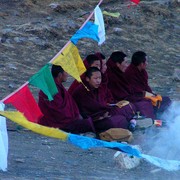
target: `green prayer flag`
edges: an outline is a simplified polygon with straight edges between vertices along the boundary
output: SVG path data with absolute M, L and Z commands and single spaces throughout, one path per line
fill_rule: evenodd
M 118 18 L 120 15 L 120 13 L 119 12 L 113 13 L 105 11 L 103 11 L 103 15 L 106 15 Z
M 49 68 L 50 64 L 46 64 L 43 68 L 41 68 L 39 72 L 38 72 L 30 78 L 29 83 L 30 84 L 36 87 L 37 87 L 43 91 L 48 97 L 49 101 L 53 100 L 53 96 L 58 93 L 58 90 L 55 83 Z

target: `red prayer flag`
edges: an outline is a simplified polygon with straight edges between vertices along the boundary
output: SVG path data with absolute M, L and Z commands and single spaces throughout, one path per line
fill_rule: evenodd
M 132 0 L 130 1 L 136 3 L 134 4 L 139 4 L 140 0 Z
M 37 122 L 39 118 L 41 118 L 43 115 L 31 92 L 29 89 L 28 85 L 26 85 L 14 94 L 4 101 L 5 104 L 12 104 L 18 111 L 22 112 L 27 119 L 32 122 Z

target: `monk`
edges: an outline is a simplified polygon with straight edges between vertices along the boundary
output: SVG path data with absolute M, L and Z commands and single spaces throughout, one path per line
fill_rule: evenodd
M 126 70 L 125 73 L 127 79 L 132 86 L 135 94 L 136 94 L 143 97 L 146 95 L 144 94 L 150 94 L 156 96 L 156 95 L 152 90 L 148 83 L 148 74 L 146 70 L 146 68 L 148 64 L 147 60 L 147 56 L 145 52 L 141 51 L 138 51 L 133 54 L 131 59 L 131 63 Z M 160 114 L 166 110 L 169 106 L 171 103 L 171 101 L 169 97 L 162 96 L 162 101 L 160 107 L 154 107 L 156 113 L 160 113 Z
M 147 100 L 142 97 L 137 96 L 135 95 L 130 83 L 127 80 L 124 73 L 128 65 L 127 55 L 124 53 L 120 51 L 116 51 L 114 52 L 113 52 L 107 62 L 107 67 L 108 67 L 107 71 L 108 79 L 109 79 L 108 83 L 108 87 L 110 90 L 114 98 L 115 99 L 119 101 L 121 100 L 125 100 L 129 101 L 134 104 L 138 112 L 139 110 L 140 114 L 146 117 L 154 119 L 156 117 L 155 116 L 152 104 L 150 100 Z
M 135 106 L 128 105 L 121 108 L 119 108 L 116 106 L 109 106 L 106 100 L 104 92 L 100 85 L 101 85 L 102 78 L 101 71 L 96 67 L 91 67 L 89 68 L 88 68 L 85 74 L 85 85 L 88 87 L 89 91 L 81 84 L 77 88 L 72 94 L 79 108 L 81 115 L 85 118 L 90 117 L 93 119 L 95 128 L 97 132 L 101 132 L 106 130 L 110 128 L 123 128 L 127 129 L 130 121 L 134 115 L 134 111 L 136 111 L 134 107 Z
M 83 61 L 86 68 L 91 67 L 96 67 L 100 69 L 102 63 L 100 61 L 99 57 L 97 55 L 93 54 L 89 54 L 85 59 L 84 61 Z M 68 91 L 71 95 L 72 94 L 74 90 L 78 87 L 80 83 L 76 80 L 75 79 L 69 88 Z M 84 74 L 81 75 L 81 79 L 84 83 Z
M 39 99 L 38 103 L 41 110 L 44 115 L 39 121 L 38 123 L 42 125 L 50 127 L 59 128 L 67 132 L 76 133 L 94 132 L 94 129 L 93 124 L 91 118 L 86 119 L 82 119 L 79 112 L 78 108 L 75 102 L 71 96 L 62 85 L 62 82 L 66 82 L 68 74 L 63 70 L 61 66 L 52 65 L 52 67 L 51 71 L 58 90 L 58 93 L 54 96 L 54 100 L 50 101 L 49 101 L 47 96 L 41 91 L 39 93 Z
M 109 103 L 113 101 L 114 101 L 114 99 L 108 87 L 108 79 L 106 70 L 107 70 L 106 58 L 105 57 L 102 53 L 98 52 L 94 54 L 99 58 L 100 62 L 101 78 L 102 78 L 101 85 L 100 85 L 103 90 L 102 93 L 104 93 L 104 97 L 105 97 L 107 103 Z

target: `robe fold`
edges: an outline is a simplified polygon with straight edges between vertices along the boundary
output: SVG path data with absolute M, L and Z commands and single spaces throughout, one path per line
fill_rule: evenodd
M 140 112 L 142 116 L 143 115 L 146 116 L 146 117 L 154 119 L 155 117 L 154 110 L 150 100 L 147 100 L 138 94 L 135 93 L 134 90 L 129 82 L 126 78 L 125 73 L 122 72 L 110 58 L 107 62 L 107 67 L 108 83 L 108 87 L 110 90 L 115 100 L 116 99 L 118 101 L 123 100 L 127 100 L 134 104 L 136 108 L 136 110 Z
M 139 71 L 139 69 L 135 66 L 132 64 L 130 64 L 126 70 L 125 73 L 125 75 L 128 81 L 131 85 L 133 88 L 133 90 L 135 94 L 140 94 L 144 92 L 142 91 L 147 91 L 151 93 L 152 93 L 152 90 L 148 84 L 148 74 L 146 70 Z
M 102 87 L 100 86 L 99 88 L 95 89 L 91 88 L 87 83 L 84 84 L 88 87 L 89 91 L 82 85 L 79 85 L 76 90 L 72 94 L 79 108 L 80 112 L 83 117 L 91 117 L 94 121 L 95 128 L 99 131 L 103 131 L 113 127 L 120 128 L 128 128 L 128 126 L 130 119 L 134 116 L 134 112 L 136 111 L 135 107 L 133 105 L 131 106 L 128 105 L 121 108 L 115 107 L 117 106 L 112 107 L 107 105 L 107 99 Z M 107 112 L 109 113 L 109 117 L 98 120 L 99 118 L 104 116 L 103 115 Z
M 135 94 L 145 94 L 142 92 L 147 91 L 153 93 L 151 88 L 150 87 L 148 83 L 148 74 L 146 70 L 139 71 L 139 69 L 135 66 L 132 64 L 130 64 L 127 69 L 125 73 L 125 75 L 127 79 L 131 85 L 133 89 Z M 170 98 L 166 96 L 163 96 L 162 99 L 161 105 L 159 109 L 156 107 L 154 107 L 155 111 L 155 113 L 162 113 L 170 106 L 171 102 Z
M 93 131 L 93 129 L 91 119 L 82 119 L 80 118 L 80 114 L 77 106 L 75 102 L 71 96 L 63 86 L 62 84 L 58 84 L 55 80 L 58 91 L 58 93 L 54 96 L 54 100 L 50 101 L 49 101 L 47 96 L 41 91 L 39 93 L 39 101 L 38 103 L 41 110 L 44 115 L 39 121 L 38 123 L 42 125 L 48 126 L 50 127 L 59 128 L 66 131 L 74 133 L 81 133 L 86 132 Z

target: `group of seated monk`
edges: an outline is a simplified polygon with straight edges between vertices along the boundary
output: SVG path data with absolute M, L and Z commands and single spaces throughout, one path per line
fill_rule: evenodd
M 39 106 L 44 116 L 39 120 L 39 124 L 51 127 L 59 128 L 62 130 L 73 133 L 79 133 L 90 132 L 99 133 L 112 128 L 118 128 L 131 129 L 131 124 L 134 123 L 134 117 L 138 111 L 143 117 L 151 118 L 152 120 L 156 119 L 157 113 L 161 113 L 167 109 L 171 102 L 168 97 L 162 97 L 156 101 L 157 103 L 153 104 L 152 99 L 154 100 L 156 96 L 148 84 L 148 75 L 146 70 L 147 62 L 147 55 L 142 51 L 138 51 L 133 54 L 130 65 L 128 65 L 127 56 L 126 54 L 120 51 L 114 51 L 106 62 L 105 56 L 101 53 L 89 54 L 84 61 L 87 71 L 81 75 L 82 84 L 75 80 L 74 81 L 69 88 L 68 91 L 63 87 L 62 83 L 66 81 L 68 76 L 61 66 L 52 65 L 51 72 L 59 92 L 54 96 L 54 100 L 49 101 L 46 95 L 41 90 L 39 93 Z

